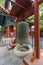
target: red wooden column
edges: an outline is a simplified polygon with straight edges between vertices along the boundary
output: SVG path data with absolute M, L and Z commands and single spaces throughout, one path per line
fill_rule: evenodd
M 8 23 L 6 32 L 7 34 L 8 39 L 10 36 L 10 25 Z
M 36 50 L 36 58 L 40 58 L 40 34 L 39 21 L 39 9 L 38 0 L 35 0 L 34 5 L 34 20 L 35 30 L 34 35 L 34 39 Z
M 14 36 L 16 39 L 16 23 L 14 26 Z
M 13 21 L 17 23 L 14 25 L 14 36 L 16 39 L 17 33 L 17 28 L 18 18 L 14 18 L 16 19 Z

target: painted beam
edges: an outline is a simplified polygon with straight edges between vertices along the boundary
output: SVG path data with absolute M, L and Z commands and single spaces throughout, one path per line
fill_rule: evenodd
M 26 18 L 33 15 L 34 13 L 34 3 L 33 1 L 32 5 L 28 11 L 27 9 L 24 13 L 25 18 Z M 38 4 L 41 4 L 43 1 L 43 0 L 38 0 Z

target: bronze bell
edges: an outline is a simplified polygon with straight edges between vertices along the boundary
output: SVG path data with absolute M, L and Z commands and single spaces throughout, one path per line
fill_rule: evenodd
M 22 45 L 25 44 L 29 44 L 30 42 L 29 29 L 28 23 L 24 21 L 20 21 L 22 22 L 18 22 L 17 27 L 17 37 L 16 42 Z

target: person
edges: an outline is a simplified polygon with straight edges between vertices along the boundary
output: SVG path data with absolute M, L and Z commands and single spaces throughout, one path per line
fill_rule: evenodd
M 11 7 L 8 8 L 10 9 L 7 9 L 3 6 L 0 4 L 0 8 L 7 14 L 9 15 L 12 7 L 14 4 L 14 0 L 11 0 Z M 12 43 L 7 47 L 9 51 L 10 50 L 12 49 L 16 46 L 15 42 L 16 44 L 16 39 L 12 42 L 14 43 Z M 16 21 L 18 19 L 16 18 L 14 21 Z

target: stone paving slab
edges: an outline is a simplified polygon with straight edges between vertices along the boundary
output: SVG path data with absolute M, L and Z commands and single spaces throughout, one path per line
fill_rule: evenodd
M 8 50 L 7 47 L 8 46 L 4 47 L 0 47 L 0 65 L 20 65 L 20 64 L 22 61 L 23 60 L 15 56 L 14 51 L 12 50 Z

